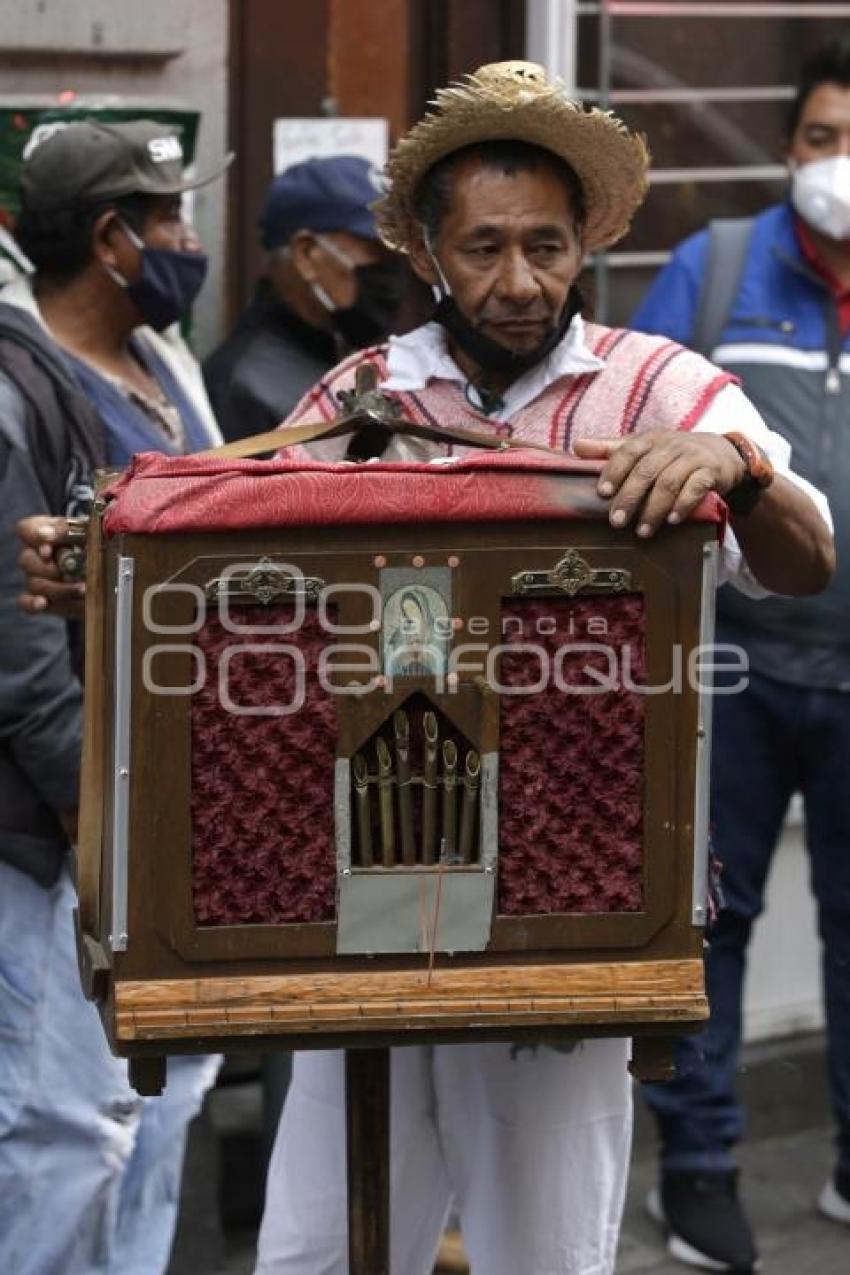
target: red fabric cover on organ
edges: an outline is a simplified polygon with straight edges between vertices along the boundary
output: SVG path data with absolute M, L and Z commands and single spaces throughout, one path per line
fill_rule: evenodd
M 498 910 L 502 914 L 525 915 L 561 912 L 616 912 L 641 910 L 643 895 L 644 695 L 624 688 L 587 694 L 565 693 L 558 685 L 598 692 L 599 682 L 582 670 L 595 667 L 603 677 L 612 671 L 604 653 L 575 648 L 565 655 L 562 675 L 550 678 L 539 695 L 502 695 L 500 708 L 499 857 Z M 564 601 L 552 598 L 506 601 L 501 614 L 505 645 L 532 643 L 544 648 L 551 665 L 559 649 L 572 644 L 603 644 L 616 654 L 618 675 L 626 657 L 632 684 L 640 685 L 645 678 L 644 604 L 639 594 Z M 540 674 L 540 660 L 519 652 L 502 655 L 500 681 L 507 686 L 534 685 Z
M 444 463 L 399 463 L 335 464 L 288 459 L 264 461 L 216 459 L 200 456 L 171 457 L 150 453 L 140 454 L 106 495 L 111 500 L 104 518 L 104 534 L 207 531 L 287 526 L 604 517 L 608 504 L 597 497 L 592 484 L 563 481 L 571 477 L 595 475 L 600 463 L 529 449 L 489 451 Z M 713 494 L 705 499 L 694 517 L 723 525 L 725 506 Z
M 328 921 L 335 916 L 335 858 L 333 812 L 334 765 L 337 736 L 335 701 L 319 685 L 315 674 L 319 655 L 328 638 L 310 607 L 299 630 L 283 638 L 273 635 L 238 636 L 225 629 L 216 615 L 208 618 L 195 638 L 206 660 L 207 675 L 204 687 L 191 700 L 192 760 L 193 891 L 196 920 L 203 925 Z M 242 644 L 265 646 L 284 643 L 298 646 L 306 669 L 304 705 L 298 712 L 278 716 L 253 716 L 225 711 L 221 704 L 219 673 L 224 650 Z M 232 657 L 226 671 L 226 688 L 233 703 L 241 707 L 289 706 L 294 702 L 295 672 L 292 658 L 281 653 L 250 650 Z M 262 609 L 263 625 L 284 624 L 292 619 L 292 605 L 282 604 Z M 230 605 L 235 624 L 257 623 L 257 607 Z

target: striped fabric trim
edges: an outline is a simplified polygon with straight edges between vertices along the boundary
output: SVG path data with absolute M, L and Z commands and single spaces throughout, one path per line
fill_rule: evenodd
M 672 342 L 668 342 L 653 353 L 640 369 L 628 399 L 618 427 L 618 434 L 622 436 L 636 431 L 642 414 L 655 385 L 674 359 L 684 352 L 681 347 Z
M 418 420 L 423 423 L 438 427 L 439 423 L 421 400 L 418 394 L 412 391 L 407 391 L 402 395 L 397 395 L 407 410 L 408 419 Z M 409 410 L 412 403 L 414 410 Z
M 571 424 L 576 409 L 590 386 L 596 373 L 585 373 L 575 378 L 553 415 L 548 445 L 554 449 L 560 446 L 565 451 L 569 449 Z
M 706 411 L 718 393 L 729 384 L 739 384 L 738 378 L 732 375 L 725 375 L 721 374 L 705 388 L 691 412 L 682 420 L 678 427 L 679 432 L 688 432 L 692 430 Z
M 567 395 L 557 415 L 561 416 L 565 408 L 569 409 L 564 425 L 562 448 L 567 452 L 571 447 L 573 428 L 576 417 L 585 396 L 596 382 L 597 373 L 588 373 L 578 378 L 573 388 Z M 603 337 L 592 344 L 592 353 L 604 360 L 630 335 L 625 329 L 603 330 Z M 552 445 L 557 446 L 557 435 Z

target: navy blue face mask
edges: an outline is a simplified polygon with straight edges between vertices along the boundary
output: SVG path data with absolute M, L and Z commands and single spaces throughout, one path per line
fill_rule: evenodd
M 140 272 L 137 281 L 129 282 L 114 269 L 106 268 L 111 277 L 123 287 L 145 323 L 159 333 L 184 316 L 189 311 L 205 280 L 209 259 L 205 253 L 150 247 L 122 221 L 122 228 L 140 253 Z

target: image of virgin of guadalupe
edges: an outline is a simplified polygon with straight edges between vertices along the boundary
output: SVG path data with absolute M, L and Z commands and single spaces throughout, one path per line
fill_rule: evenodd
M 407 585 L 390 595 L 384 607 L 384 671 L 387 676 L 443 676 L 446 670 L 448 639 L 451 629 L 446 603 L 436 590 L 424 585 Z

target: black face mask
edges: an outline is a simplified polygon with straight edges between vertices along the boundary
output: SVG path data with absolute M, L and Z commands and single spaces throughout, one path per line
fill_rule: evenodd
M 572 285 L 557 323 L 538 346 L 528 352 L 514 352 L 484 334 L 462 314 L 453 296 L 449 294 L 442 297 L 433 314 L 433 320 L 441 324 L 457 345 L 482 371 L 519 376 L 544 359 L 561 341 L 575 315 L 581 310 L 584 303 L 577 285 Z
M 382 342 L 391 332 L 405 288 L 404 266 L 402 262 L 389 261 L 353 267 L 356 286 L 355 300 L 350 307 L 334 309 L 331 313 L 332 326 L 353 350 Z

